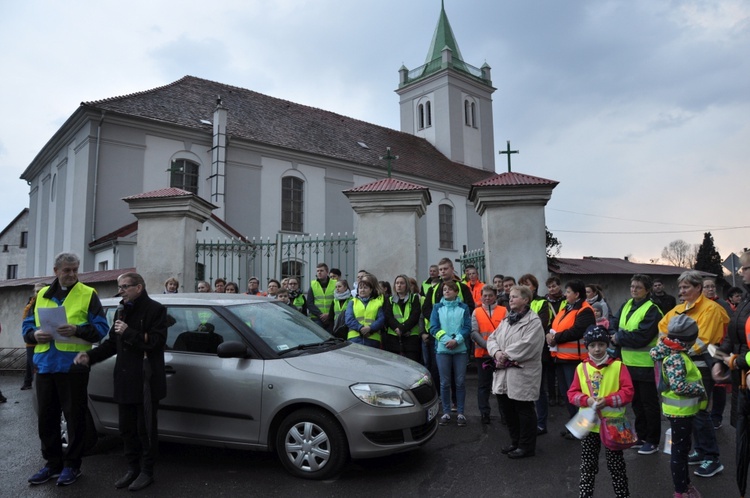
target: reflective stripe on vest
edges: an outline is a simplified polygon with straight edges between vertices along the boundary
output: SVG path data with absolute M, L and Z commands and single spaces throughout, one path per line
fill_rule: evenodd
M 686 417 L 695 415 L 700 409 L 704 409 L 707 404 L 706 400 L 701 401 L 698 397 L 686 397 L 676 394 L 671 389 L 662 393 L 662 410 L 665 416 L 669 416 Z M 685 364 L 687 372 L 686 381 L 688 383 L 700 382 L 702 377 L 700 372 L 691 359 L 684 352 L 680 352 Z M 666 375 L 662 364 L 661 375 L 666 380 Z
M 581 361 L 588 357 L 588 353 L 582 338 L 580 340 L 565 342 L 557 344 L 557 352 L 552 352 L 552 355 L 562 360 L 576 360 Z M 581 308 L 568 312 L 564 310 L 557 314 L 551 326 L 557 333 L 565 331 L 573 327 L 578 314 L 585 309 L 589 309 L 593 315 L 593 309 L 590 304 L 583 300 Z
M 632 308 L 634 300 L 630 299 L 625 305 L 622 310 L 619 322 L 619 329 L 628 332 L 636 331 L 651 307 L 656 307 L 660 314 L 663 315 L 660 309 L 650 300 L 646 301 L 627 318 Z M 641 367 L 654 367 L 654 362 L 649 353 L 652 348 L 657 345 L 658 337 L 658 333 L 652 341 L 643 348 L 628 348 L 623 346 L 621 350 L 622 358 L 623 363 L 628 366 Z
M 83 325 L 88 323 L 88 310 L 92 295 L 95 291 L 90 287 L 79 282 L 70 289 L 62 304 L 65 308 L 67 322 L 71 324 Z M 38 294 L 34 311 L 35 321 L 36 328 L 40 327 L 38 308 L 56 308 L 60 306 L 56 301 L 44 297 L 45 293 L 49 290 L 49 286 L 40 290 Z M 57 350 L 67 352 L 74 352 L 87 351 L 91 349 L 91 344 L 87 342 L 85 344 L 73 343 L 66 343 L 55 341 L 55 346 Z M 50 348 L 50 343 L 37 344 L 34 349 L 34 353 L 42 353 L 47 352 Z
M 366 305 L 358 298 L 354 298 L 353 303 L 353 313 L 356 320 L 363 326 L 369 326 L 376 320 L 378 311 L 383 305 L 383 297 L 382 295 L 369 300 Z M 360 332 L 355 330 L 350 330 L 346 338 L 349 339 L 360 337 Z M 367 339 L 379 341 L 381 340 L 380 332 L 376 332 L 367 337 Z
M 349 301 L 353 298 L 350 297 L 343 300 L 337 300 L 339 299 L 334 300 L 333 304 L 334 316 L 334 321 L 339 316 L 342 311 L 345 311 Z
M 404 309 L 403 314 L 400 307 L 397 303 L 393 302 L 395 296 L 391 297 L 392 309 L 393 315 L 396 320 L 397 321 L 402 324 L 407 320 L 411 313 L 413 299 L 415 299 L 415 295 L 409 294 Z M 419 327 L 418 323 L 410 330 L 401 332 L 408 332 L 404 335 L 419 335 Z M 398 336 L 394 329 L 388 328 L 388 335 Z
M 599 383 L 597 398 L 602 398 L 620 390 L 619 382 L 622 363 L 621 361 L 615 361 L 602 369 L 598 369 L 588 363 L 580 363 L 576 369 L 582 393 L 592 398 L 583 368 L 586 368 L 592 384 L 596 384 L 594 377 L 601 373 L 602 377 Z M 603 417 L 619 417 L 624 416 L 626 411 L 625 407 L 609 407 L 605 406 L 601 410 Z M 592 432 L 599 432 L 598 417 Z M 579 410 L 583 409 L 584 407 L 579 408 Z
M 485 341 L 487 341 L 488 337 L 499 327 L 500 323 L 505 317 L 507 313 L 507 309 L 502 306 L 496 306 L 491 316 L 488 313 L 484 306 L 481 306 L 475 309 L 475 315 L 480 333 Z M 488 357 L 489 355 L 487 350 L 475 344 L 474 353 L 474 357 L 479 358 Z
M 335 280 L 329 278 L 329 280 L 326 289 L 323 289 L 318 280 L 314 280 L 311 284 L 314 300 L 314 305 L 324 314 L 326 313 L 334 299 L 334 294 L 336 282 Z M 320 317 L 311 314 L 310 317 L 316 319 Z

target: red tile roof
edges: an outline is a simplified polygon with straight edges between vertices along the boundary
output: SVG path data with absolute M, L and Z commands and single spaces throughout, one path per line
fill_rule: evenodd
M 89 243 L 89 248 L 95 247 L 100 244 L 123 237 L 127 236 L 133 233 L 137 230 L 138 223 L 139 222 L 135 221 L 129 224 L 128 224 L 97 239 Z
M 427 187 L 404 181 L 391 178 L 384 178 L 386 179 L 379 180 L 363 185 L 346 190 L 343 192 L 377 192 L 398 191 L 427 190 Z
M 123 200 L 129 200 L 151 198 L 159 198 L 182 197 L 194 195 L 193 193 L 177 188 L 171 187 L 169 188 L 165 188 L 139 194 L 133 195 L 123 198 Z
M 547 185 L 556 186 L 559 182 L 516 172 L 506 172 L 504 173 L 495 175 L 489 178 L 473 183 L 471 187 L 500 186 L 540 185 Z
M 494 173 L 450 161 L 426 140 L 409 134 L 319 109 L 268 96 L 249 90 L 191 76 L 186 76 L 170 84 L 129 95 L 82 103 L 82 108 L 104 110 L 108 112 L 212 133 L 212 126 L 201 121 L 212 121 L 217 102 L 217 96 L 221 96 L 221 103 L 228 113 L 227 135 L 233 140 L 240 139 L 372 167 L 374 176 L 386 175 L 387 163 L 380 159 L 388 147 L 401 158 L 391 164 L 394 175 L 426 179 L 468 188 L 474 183 L 487 178 Z

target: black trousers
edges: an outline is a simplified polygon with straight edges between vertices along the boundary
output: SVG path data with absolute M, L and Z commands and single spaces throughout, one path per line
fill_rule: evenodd
M 124 444 L 124 453 L 129 469 L 138 472 L 142 472 L 153 477 L 154 462 L 158 453 L 157 422 L 158 401 L 154 401 L 144 410 L 144 404 L 118 404 L 120 433 Z M 147 423 L 151 424 L 149 429 Z
M 38 431 L 41 442 L 42 455 L 45 460 L 47 466 L 54 470 L 59 470 L 64 467 L 80 468 L 85 445 L 85 437 L 87 406 L 87 388 L 89 373 L 87 372 L 36 374 L 36 392 L 38 403 Z M 63 454 L 61 435 L 61 413 L 65 415 L 67 426 L 68 446 L 67 451 Z
M 632 402 L 632 406 L 635 416 L 635 429 L 639 439 L 657 446 L 659 445 L 661 436 L 661 409 L 659 397 L 655 382 L 651 381 L 633 380 L 634 392 L 634 397 Z
M 522 401 L 511 399 L 505 394 L 498 394 L 497 398 L 500 408 L 505 416 L 506 421 L 511 440 L 511 444 L 523 450 L 534 453 L 535 449 L 537 433 L 537 419 L 534 401 Z

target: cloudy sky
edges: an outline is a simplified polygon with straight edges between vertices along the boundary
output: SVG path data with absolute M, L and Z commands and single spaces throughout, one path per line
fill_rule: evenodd
M 749 197 L 741 175 L 750 165 L 750 3 L 744 0 L 445 0 L 445 8 L 465 60 L 476 67 L 486 62 L 493 68 L 495 149 L 502 149 L 508 139 L 521 154 L 513 156 L 513 170 L 560 181 L 546 210 L 548 227 L 562 241 L 562 257 L 630 255 L 641 262 L 660 257 L 661 249 L 676 238 L 700 244 L 704 231 L 711 231 L 722 257 L 750 245 Z M 19 177 L 45 143 L 82 102 L 116 96 L 168 84 L 187 74 L 226 83 L 398 129 L 398 68 L 403 64 L 411 69 L 424 63 L 440 9 L 440 0 L 218 0 L 212 2 L 133 0 L 126 2 L 27 0 L 0 4 L 0 103 L 5 114 L 0 123 L 0 229 L 28 205 L 28 187 Z M 497 171 L 506 171 L 506 160 L 497 158 Z

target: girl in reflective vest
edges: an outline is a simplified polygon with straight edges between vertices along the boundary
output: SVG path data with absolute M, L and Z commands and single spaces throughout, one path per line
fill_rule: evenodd
M 334 299 L 330 306 L 328 313 L 333 323 L 333 332 L 335 336 L 342 338 L 348 337 L 348 329 L 345 320 L 345 312 L 352 297 L 349 285 L 347 279 L 339 279 L 336 283 L 334 294 Z
M 589 327 L 584 335 L 584 341 L 589 357 L 577 366 L 575 377 L 567 394 L 570 403 L 578 407 L 589 407 L 600 411 L 604 417 L 620 417 L 624 415 L 626 405 L 632 401 L 634 393 L 632 381 L 628 371 L 621 361 L 610 357 L 606 352 L 610 342 L 608 330 L 602 326 L 595 325 Z M 598 471 L 598 459 L 601 447 L 601 441 L 598 423 L 581 442 L 581 460 L 580 497 L 594 497 L 595 478 Z M 605 458 L 612 480 L 615 496 L 619 498 L 630 497 L 625 462 L 622 450 L 614 451 L 605 447 Z
M 395 278 L 393 286 L 393 293 L 390 297 L 385 299 L 384 310 L 387 329 L 387 333 L 383 339 L 383 345 L 385 350 L 407 357 L 413 361 L 420 362 L 421 352 L 420 326 L 421 314 L 421 306 L 419 296 L 410 292 L 410 285 L 408 277 L 404 275 L 400 275 Z
M 698 337 L 698 325 L 691 317 L 679 313 L 669 321 L 667 337 L 660 341 L 649 353 L 656 364 L 655 371 L 658 376 L 659 389 L 662 393 L 662 412 L 670 422 L 672 442 L 671 453 L 671 469 L 676 498 L 697 497 L 701 496 L 690 482 L 688 466 L 688 455 L 690 451 L 693 420 L 699 410 L 705 408 L 707 396 L 701 378 L 701 374 L 687 353 Z
M 381 349 L 381 332 L 386 324 L 383 309 L 383 297 L 376 278 L 370 274 L 366 274 L 360 281 L 358 287 L 358 296 L 353 298 L 348 304 L 345 317 L 349 331 L 347 339 L 355 343 L 362 344 Z

